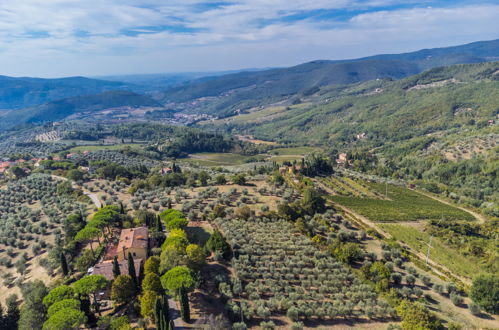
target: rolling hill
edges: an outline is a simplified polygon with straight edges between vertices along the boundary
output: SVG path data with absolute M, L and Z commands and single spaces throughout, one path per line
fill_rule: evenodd
M 38 105 L 53 101 L 76 96 L 96 94 L 107 91 L 118 90 L 133 90 L 137 87 L 132 84 L 128 83 L 91 79 L 83 77 L 73 77 L 54 79 L 49 79 L 22 77 L 20 78 L 4 76 L 0 76 L 0 110 L 19 109 Z
M 430 68 L 461 63 L 475 63 L 491 61 L 499 59 L 499 40 L 472 43 L 465 45 L 445 48 L 427 49 L 409 53 L 399 54 L 378 55 L 354 60 L 334 61 L 314 61 L 288 68 L 283 68 L 252 72 L 243 72 L 215 77 L 207 77 L 165 90 L 159 99 L 164 103 L 175 103 L 178 109 L 189 111 L 208 113 L 222 117 L 226 117 L 255 106 L 260 106 L 262 99 L 269 98 L 275 101 L 292 94 L 309 92 L 318 87 L 334 84 L 349 84 L 378 79 L 399 79 L 419 73 Z M 190 107 L 183 104 L 194 100 L 202 100 L 196 103 L 196 107 Z
M 78 113 L 99 110 L 124 106 L 136 107 L 145 106 L 162 106 L 150 97 L 127 91 L 111 91 L 98 94 L 79 96 L 51 102 L 41 105 L 17 110 L 13 110 L 6 112 L 0 116 L 0 130 L 12 128 L 18 125 L 29 123 L 40 123 L 61 120 L 73 114 Z
M 348 152 L 354 169 L 382 176 L 421 181 L 431 191 L 448 194 L 469 205 L 482 207 L 487 213 L 499 216 L 499 182 L 497 178 L 499 173 L 499 61 L 486 63 L 464 64 L 434 68 L 419 74 L 399 80 L 376 80 L 346 85 L 333 85 L 323 86 L 310 95 L 297 94 L 291 95 L 277 103 L 252 108 L 245 113 L 200 124 L 208 128 L 246 135 L 252 135 L 257 139 L 268 140 L 295 145 L 306 144 L 323 147 L 335 157 L 337 153 Z

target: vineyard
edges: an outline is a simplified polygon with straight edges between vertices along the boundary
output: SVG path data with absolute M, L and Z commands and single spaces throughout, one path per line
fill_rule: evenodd
M 470 214 L 457 208 L 442 203 L 404 187 L 367 182 L 365 184 L 373 194 L 383 197 L 385 199 L 375 198 L 364 198 L 356 196 L 331 196 L 332 201 L 345 206 L 372 220 L 385 222 L 396 221 L 412 221 L 438 219 L 451 220 L 474 220 L 474 217 Z
M 255 318 L 262 320 L 285 315 L 294 322 L 301 319 L 314 320 L 332 320 L 365 317 L 370 318 L 383 318 L 392 316 L 394 312 L 385 301 L 378 299 L 376 294 L 369 285 L 365 284 L 350 271 L 327 252 L 323 252 L 314 247 L 310 240 L 295 232 L 291 224 L 283 220 L 272 220 L 264 218 L 249 221 L 217 219 L 216 224 L 222 228 L 234 252 L 233 268 L 238 277 L 232 284 L 232 288 L 223 288 L 224 294 L 234 299 L 228 303 L 232 312 L 237 317 L 242 312 L 247 320 Z

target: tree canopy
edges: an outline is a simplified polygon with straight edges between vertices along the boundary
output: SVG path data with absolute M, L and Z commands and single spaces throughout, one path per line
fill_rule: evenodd
M 136 287 L 134 281 L 130 275 L 120 275 L 113 280 L 111 297 L 116 303 L 121 304 L 125 303 L 131 300 L 135 296 L 136 292 Z
M 191 274 L 190 269 L 184 266 L 178 266 L 173 268 L 164 274 L 161 279 L 162 286 L 172 294 L 177 294 L 178 290 L 183 286 L 187 289 L 191 288 L 195 282 Z
M 87 321 L 87 317 L 85 315 L 82 311 L 70 308 L 65 308 L 60 310 L 51 316 L 43 325 L 43 330 L 72 330 L 79 327 L 79 326 Z
M 43 299 L 43 303 L 46 308 L 48 308 L 53 304 L 61 300 L 74 298 L 74 294 L 75 292 L 72 287 L 65 285 L 61 285 L 51 290 Z
M 100 275 L 88 275 L 73 283 L 73 287 L 75 292 L 81 295 L 85 295 L 87 296 L 97 291 L 97 290 L 101 290 L 106 288 L 108 284 L 108 280 L 104 276 Z

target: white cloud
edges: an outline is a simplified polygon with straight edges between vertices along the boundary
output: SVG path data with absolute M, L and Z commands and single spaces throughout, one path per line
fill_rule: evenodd
M 235 0 L 232 4 L 199 10 L 199 6 L 208 1 L 190 0 L 172 1 L 154 0 L 5 0 L 0 3 L 0 52 L 1 74 L 14 75 L 58 76 L 75 74 L 94 75 L 115 73 L 220 70 L 236 68 L 288 65 L 319 58 L 349 58 L 379 53 L 408 51 L 426 47 L 436 47 L 494 38 L 499 30 L 499 5 L 457 5 L 445 8 L 416 8 L 384 10 L 378 9 L 398 4 L 395 0 L 356 1 L 352 0 Z M 359 14 L 348 20 L 315 20 L 311 18 L 292 21 L 281 20 L 283 16 L 311 10 L 337 10 L 340 14 L 362 8 L 370 8 L 369 12 Z M 152 30 L 147 27 L 181 26 L 184 31 Z M 137 35 L 121 33 L 129 30 L 149 32 Z

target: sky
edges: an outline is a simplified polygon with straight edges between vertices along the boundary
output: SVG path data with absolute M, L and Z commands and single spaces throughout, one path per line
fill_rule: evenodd
M 426 48 L 443 47 L 499 38 L 499 0 L 483 1 L 442 0 L 438 1 L 384 0 L 233 0 L 221 1 L 177 0 L 0 0 L 0 75 L 19 76 L 58 77 L 77 75 L 89 76 L 148 73 L 219 71 L 255 68 L 290 66 L 317 59 L 348 59 L 384 53 L 400 53 Z

